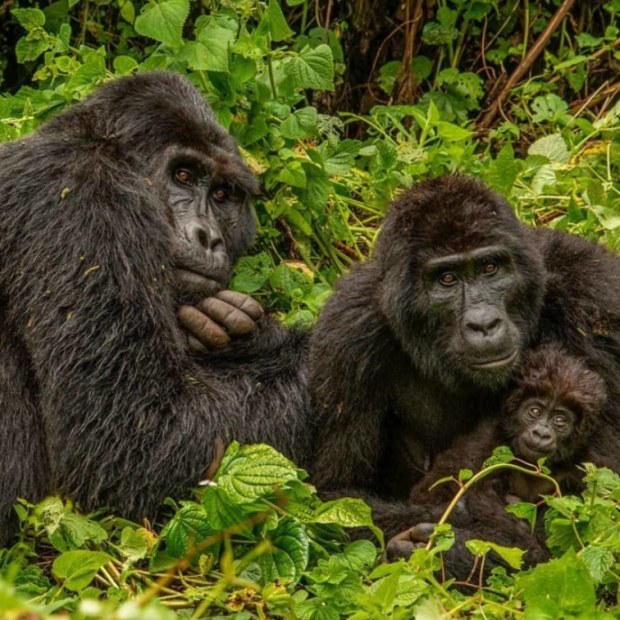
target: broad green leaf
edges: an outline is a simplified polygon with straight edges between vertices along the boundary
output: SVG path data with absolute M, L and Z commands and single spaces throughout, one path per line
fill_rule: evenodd
M 277 580 L 282 581 L 288 581 L 294 584 L 299 581 L 308 563 L 309 555 L 309 540 L 303 526 L 293 519 L 288 518 L 281 521 L 277 528 L 269 533 L 268 537 L 273 546 L 269 552 L 259 556 L 258 563 L 261 567 L 263 583 Z
M 236 272 L 231 281 L 231 288 L 243 293 L 250 294 L 259 290 L 267 280 L 271 271 L 271 263 L 269 258 L 266 253 L 262 253 L 252 256 L 241 257 L 234 267 Z
M 240 504 L 249 503 L 272 493 L 290 480 L 296 480 L 298 476 L 296 466 L 285 457 L 269 446 L 262 444 L 244 446 L 234 451 L 228 449 L 216 476 L 216 481 L 220 488 L 226 491 L 233 500 Z
M 27 36 L 19 39 L 15 47 L 16 57 L 19 63 L 23 63 L 35 60 L 44 52 L 54 47 L 56 40 L 47 33 L 43 29 L 38 27 L 30 31 Z
M 207 512 L 204 507 L 198 504 L 189 504 L 180 509 L 168 523 L 162 532 L 162 536 L 165 536 L 166 546 L 169 553 L 175 557 L 181 557 L 187 554 L 190 550 L 210 536 L 215 531 L 209 522 Z
M 322 44 L 313 49 L 307 46 L 301 51 L 299 55 L 286 65 L 286 69 L 291 76 L 297 88 L 310 88 L 324 90 L 333 90 L 333 82 L 334 70 L 333 57 L 331 49 L 327 44 Z
M 509 196 L 519 172 L 520 166 L 515 158 L 513 146 L 511 142 L 507 142 L 502 148 L 493 162 L 489 166 L 485 178 L 492 188 L 501 193 L 505 196 Z
M 495 464 L 508 463 L 514 459 L 514 455 L 510 449 L 506 446 L 499 446 L 493 450 L 492 456 L 485 460 L 483 464 L 483 468 L 485 468 Z
M 526 574 L 517 579 L 517 589 L 522 590 L 526 608 L 526 619 L 531 620 L 548 617 L 553 618 L 579 617 L 586 618 L 595 611 L 596 597 L 594 585 L 587 569 L 576 556 L 572 548 L 561 558 L 552 560 L 544 564 L 540 564 Z
M 205 489 L 202 504 L 205 509 L 209 525 L 216 531 L 220 531 L 228 528 L 233 525 L 240 523 L 249 516 L 243 511 L 242 507 L 235 503 L 224 490 L 216 486 L 210 486 Z
M 121 537 L 121 542 L 119 548 L 120 552 L 127 557 L 128 562 L 134 562 L 145 557 L 151 546 L 154 541 L 152 534 L 143 528 L 135 529 L 131 527 L 125 527 L 122 532 Z
M 115 72 L 120 75 L 126 75 L 137 69 L 138 65 L 137 61 L 133 58 L 128 56 L 121 55 L 114 58 L 113 64 Z
M 528 148 L 528 155 L 539 155 L 545 157 L 552 162 L 566 164 L 569 162 L 570 156 L 567 146 L 563 138 L 560 134 L 552 134 L 541 138 L 536 141 Z
M 10 10 L 11 14 L 15 17 L 21 26 L 28 31 L 30 31 L 38 27 L 42 27 L 46 21 L 45 14 L 40 10 L 36 8 L 18 8 Z
M 583 550 L 579 557 L 581 561 L 587 569 L 596 584 L 601 584 L 608 575 L 608 571 L 614 567 L 615 561 L 615 557 L 612 549 L 591 544 Z
M 272 40 L 276 42 L 286 39 L 293 35 L 294 33 L 289 27 L 283 13 L 278 0 L 269 0 L 267 11 L 267 16 L 269 25 L 269 29 Z
M 164 44 L 173 49 L 179 49 L 182 44 L 182 32 L 184 23 L 189 13 L 189 0 L 165 0 L 161 1 L 153 0 L 144 6 L 135 21 L 134 28 L 138 34 L 151 38 Z
M 506 506 L 506 511 L 520 518 L 527 520 L 531 530 L 533 531 L 537 520 L 537 506 L 534 504 L 526 502 L 519 502 Z
M 98 551 L 75 550 L 65 552 L 55 559 L 52 566 L 52 573 L 58 578 L 64 580 L 64 587 L 72 591 L 79 592 L 89 585 L 97 573 L 100 568 L 108 562 L 112 561 L 112 557 L 105 553 Z
M 532 189 L 535 194 L 543 194 L 547 187 L 555 184 L 557 177 L 555 167 L 551 164 L 545 164 L 538 169 L 532 181 Z
M 355 498 L 342 498 L 326 502 L 319 506 L 315 512 L 312 522 L 326 524 L 336 524 L 346 527 L 366 527 L 370 529 L 383 546 L 383 535 L 380 529 L 373 525 L 371 509 L 363 500 Z
M 470 129 L 461 127 L 457 125 L 443 121 L 440 121 L 437 125 L 437 135 L 444 140 L 453 142 L 466 140 L 472 137 L 472 132 Z
M 294 139 L 299 139 L 316 135 L 317 131 L 317 124 L 318 114 L 316 108 L 311 106 L 307 106 L 296 111 L 288 116 L 280 126 L 280 132 L 285 138 Z

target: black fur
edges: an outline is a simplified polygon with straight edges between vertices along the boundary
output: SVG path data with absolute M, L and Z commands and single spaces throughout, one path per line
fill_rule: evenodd
M 0 198 L 0 384 L 2 425 L 0 439 L 0 537 L 6 535 L 10 506 L 19 495 L 35 501 L 55 489 L 73 497 L 86 509 L 107 504 L 128 517 L 152 516 L 166 495 L 180 496 L 201 479 L 214 455 L 215 439 L 268 442 L 302 463 L 308 452 L 304 355 L 306 339 L 263 320 L 257 333 L 234 350 L 191 357 L 175 317 L 173 245 L 179 234 L 161 172 L 169 148 L 188 147 L 215 164 L 216 174 L 250 194 L 257 182 L 242 161 L 232 138 L 219 126 L 197 90 L 185 79 L 170 73 L 146 73 L 107 84 L 88 99 L 63 113 L 29 137 L 0 147 Z M 219 220 L 230 263 L 247 250 L 255 229 L 252 209 L 243 207 L 238 221 Z
M 620 456 L 620 262 L 614 254 L 585 240 L 549 230 L 532 229 L 519 223 L 506 202 L 477 181 L 455 175 L 423 182 L 403 194 L 388 211 L 373 258 L 340 280 L 311 337 L 311 389 L 319 421 L 319 442 L 311 474 L 318 486 L 331 494 L 357 493 L 373 504 L 375 519 L 389 537 L 419 522 L 437 519 L 439 512 L 406 501 L 413 484 L 427 471 L 437 454 L 447 448 L 454 439 L 473 429 L 483 414 L 499 410 L 503 392 L 510 378 L 510 367 L 497 371 L 478 372 L 465 365 L 461 317 L 475 303 L 464 301 L 462 309 L 432 303 L 424 270 L 428 262 L 447 255 L 467 256 L 486 245 L 505 249 L 509 255 L 504 271 L 510 276 L 500 293 L 486 285 L 489 303 L 501 308 L 519 333 L 514 341 L 520 353 L 547 340 L 562 346 L 568 353 L 587 359 L 588 365 L 604 379 L 609 399 L 601 414 L 601 426 L 593 435 L 600 454 L 618 463 Z M 495 535 L 499 543 L 511 536 Z

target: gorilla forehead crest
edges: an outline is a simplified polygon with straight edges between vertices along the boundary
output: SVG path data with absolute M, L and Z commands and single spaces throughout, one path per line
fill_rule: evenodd
M 479 181 L 471 178 L 450 175 L 424 181 L 404 193 L 390 208 L 386 216 L 377 246 L 377 255 L 384 260 L 390 261 L 395 240 L 414 249 L 417 255 L 422 258 L 428 253 L 434 256 L 460 253 L 481 247 L 502 243 L 517 247 L 522 243 L 523 234 L 518 222 L 509 205 Z M 389 239 L 389 244 L 383 240 Z
M 211 110 L 200 93 L 189 80 L 177 74 L 166 72 L 149 72 L 125 77 L 105 84 L 86 100 L 70 108 L 45 125 L 40 131 L 50 134 L 64 133 L 94 141 L 117 143 L 124 150 L 138 153 L 143 156 L 153 155 L 171 144 L 193 148 L 219 160 L 224 159 L 233 163 L 251 193 L 257 190 L 256 181 L 241 159 L 235 141 L 217 122 Z

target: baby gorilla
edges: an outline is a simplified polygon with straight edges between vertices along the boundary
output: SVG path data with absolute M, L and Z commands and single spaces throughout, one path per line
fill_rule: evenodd
M 588 445 L 599 420 L 599 415 L 606 399 L 605 385 L 600 376 L 587 368 L 584 362 L 554 345 L 543 345 L 526 353 L 518 379 L 504 401 L 501 418 L 486 419 L 471 433 L 456 440 L 450 448 L 437 456 L 432 468 L 412 489 L 410 499 L 415 504 L 442 507 L 455 495 L 453 485 L 444 484 L 429 488 L 440 479 L 456 475 L 460 469 L 467 468 L 478 471 L 497 445 L 508 445 L 518 460 L 534 463 L 543 456 L 563 491 L 574 491 L 580 489 L 581 477 L 577 465 L 585 460 L 604 467 L 608 463 Z M 505 511 L 505 504 L 519 501 L 536 502 L 541 494 L 552 492 L 552 485 L 547 481 L 511 470 L 483 480 L 466 495 L 464 505 L 472 537 L 497 540 L 497 531 L 524 531 L 509 542 L 526 548 L 528 563 L 535 563 L 545 557 L 544 541 L 532 535 L 522 522 Z M 417 546 L 424 544 L 432 530 L 432 524 L 419 524 L 391 538 L 386 551 L 388 559 L 406 556 Z

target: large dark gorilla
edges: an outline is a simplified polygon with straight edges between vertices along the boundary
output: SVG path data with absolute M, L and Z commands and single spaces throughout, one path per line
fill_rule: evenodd
M 582 239 L 545 229 L 533 229 L 519 223 L 507 203 L 477 180 L 450 176 L 423 182 L 403 194 L 388 210 L 373 259 L 357 267 L 340 280 L 313 333 L 310 358 L 311 384 L 320 437 L 311 471 L 313 481 L 325 491 L 355 493 L 366 497 L 373 506 L 375 519 L 389 537 L 418 523 L 436 520 L 440 512 L 405 501 L 413 485 L 431 466 L 436 455 L 447 448 L 455 438 L 471 430 L 484 413 L 499 412 L 503 390 L 527 348 L 548 341 L 562 346 L 568 353 L 588 360 L 588 365 L 604 379 L 608 397 L 594 441 L 600 453 L 617 464 L 620 460 L 620 259 L 608 251 Z M 475 525 L 463 514 L 457 540 L 475 536 Z M 447 567 L 457 572 L 465 552 L 461 544 L 447 558 Z M 513 544 L 512 532 L 496 532 L 496 543 Z
M 247 250 L 254 234 L 254 218 L 248 198 L 256 191 L 256 181 L 241 159 L 234 141 L 217 123 L 197 90 L 186 80 L 173 74 L 153 73 L 124 78 L 101 87 L 93 96 L 69 109 L 28 137 L 0 147 L 0 472 L 0 537 L 6 536 L 11 503 L 19 496 L 35 500 L 54 489 L 70 495 L 86 509 L 107 504 L 130 518 L 152 515 L 166 495 L 181 495 L 202 478 L 220 441 L 268 442 L 302 463 L 308 452 L 304 355 L 304 338 L 261 319 L 255 332 L 231 348 L 193 355 L 175 317 L 177 307 L 215 294 L 226 286 L 234 260 Z M 225 291 L 202 309 L 234 333 L 234 315 L 252 323 L 260 314 L 248 299 Z M 187 304 L 183 321 L 199 333 L 203 326 Z

